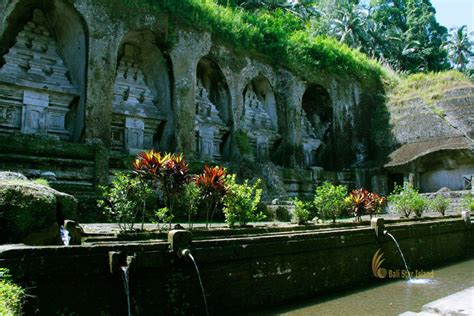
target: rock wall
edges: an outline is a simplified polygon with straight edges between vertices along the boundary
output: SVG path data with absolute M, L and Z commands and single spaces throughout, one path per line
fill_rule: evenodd
M 110 165 L 108 157 L 124 157 L 152 147 L 161 151 L 183 151 L 190 160 L 222 162 L 270 162 L 291 168 L 320 167 L 333 171 L 362 165 L 369 159 L 370 125 L 364 112 L 371 104 L 369 96 L 377 89 L 347 78 L 310 73 L 303 77 L 281 67 L 268 64 L 263 57 L 237 51 L 212 34 L 180 25 L 177 18 L 160 13 L 131 11 L 123 2 L 111 4 L 107 1 L 88 2 L 83 0 L 67 1 L 0 0 L 0 54 L 4 61 L 0 63 L 0 133 L 17 137 L 27 133 L 49 140 L 54 134 L 49 124 L 53 124 L 55 133 L 62 132 L 60 139 L 78 144 L 92 144 L 103 147 L 104 156 L 95 161 L 99 173 L 96 183 L 106 181 Z M 31 67 L 34 63 L 10 57 L 20 51 L 34 62 L 45 58 L 28 53 L 29 35 L 23 35 L 25 27 L 38 20 L 38 16 L 44 16 L 41 20 L 43 32 L 51 45 L 48 52 L 50 66 Z M 62 73 L 63 78 L 46 86 L 49 77 Z M 7 80 L 3 73 L 13 78 L 26 77 L 26 81 Z M 61 109 L 62 113 L 49 120 L 47 115 Z M 43 50 L 40 44 L 33 43 L 33 49 Z M 48 166 L 38 165 L 38 169 L 48 170 Z

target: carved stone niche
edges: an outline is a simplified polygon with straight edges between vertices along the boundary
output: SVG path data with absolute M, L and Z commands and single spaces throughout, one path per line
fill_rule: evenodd
M 153 148 L 154 137 L 159 127 L 165 120 L 163 113 L 160 112 L 159 108 L 154 102 L 154 96 L 152 92 L 145 82 L 145 76 L 140 64 L 140 50 L 138 47 L 126 44 L 124 50 L 124 55 L 120 60 L 114 86 L 114 94 L 112 122 L 112 148 L 116 151 L 124 151 L 130 154 L 135 154 L 145 149 L 149 149 Z
M 17 36 L 16 42 L 4 57 L 5 63 L 0 70 L 0 133 L 8 134 L 20 132 L 26 134 L 46 135 L 58 139 L 69 140 L 70 135 L 66 127 L 66 117 L 70 111 L 70 107 L 72 100 L 80 95 L 77 88 L 73 86 L 67 76 L 68 71 L 60 54 L 56 43 L 50 31 L 44 14 L 39 10 L 34 10 L 32 20 L 27 23 Z
M 255 158 L 260 161 L 268 160 L 269 155 L 269 151 L 273 146 L 279 137 L 274 124 L 265 106 L 254 90 L 251 82 L 247 87 L 244 96 L 244 112 L 243 129 L 248 135 L 250 144 L 252 147 L 254 152 Z
M 311 123 L 307 117 L 306 113 L 303 109 L 301 112 L 301 131 L 303 147 L 304 157 L 304 161 L 306 166 L 316 166 L 316 153 L 318 149 L 321 145 L 321 140 L 317 138 L 315 130 Z
M 196 100 L 196 116 L 195 121 L 196 143 L 196 147 L 199 158 L 205 160 L 222 161 L 222 155 L 220 147 L 224 134 L 230 129 L 225 124 L 221 117 L 219 112 L 215 105 L 209 100 L 208 92 L 199 78 L 197 79 Z
M 332 101 L 327 91 L 322 86 L 315 84 L 309 85 L 304 94 L 302 100 L 301 123 L 301 132 L 303 148 L 304 151 L 305 165 L 310 167 L 315 166 L 321 163 L 321 161 L 317 161 L 317 152 L 325 149 L 321 148 L 322 140 L 328 141 L 328 136 L 330 136 L 330 129 L 332 118 Z

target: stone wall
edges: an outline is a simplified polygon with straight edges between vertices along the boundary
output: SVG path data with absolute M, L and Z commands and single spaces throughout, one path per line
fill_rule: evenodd
M 321 167 L 333 172 L 360 165 L 369 159 L 370 125 L 365 112 L 372 102 L 370 96 L 379 88 L 366 86 L 351 79 L 308 72 L 307 77 L 297 76 L 289 70 L 267 63 L 263 57 L 237 51 L 208 32 L 181 26 L 175 17 L 159 13 L 132 11 L 122 2 L 112 4 L 107 1 L 66 1 L 0 0 L 0 133 L 7 135 L 29 134 L 42 137 L 45 144 L 51 140 L 103 146 L 104 154 L 101 169 L 107 176 L 109 165 L 107 155 L 132 155 L 141 150 L 153 148 L 162 151 L 183 151 L 190 160 L 221 162 L 269 162 L 292 168 Z M 38 163 L 37 169 L 51 171 L 49 166 Z M 19 165 L 14 171 L 23 171 Z
M 241 314 L 247 311 L 277 304 L 283 304 L 324 295 L 340 290 L 368 285 L 381 285 L 391 280 L 376 278 L 371 268 L 374 254 L 380 249 L 384 255 L 383 269 L 404 270 L 396 245 L 386 236 L 376 237 L 374 231 L 366 226 L 345 225 L 335 229 L 317 229 L 302 226 L 294 229 L 270 228 L 216 233 L 210 240 L 204 235 L 192 242 L 191 250 L 198 264 L 211 314 Z M 102 243 L 68 247 L 24 247 L 6 246 L 0 249 L 0 259 L 16 279 L 28 289 L 28 294 L 32 295 L 26 307 L 28 312 L 37 308 L 43 314 L 66 313 L 118 315 L 126 312 L 126 301 L 119 267 L 121 259 L 124 265 L 126 255 L 135 257 L 130 266 L 130 287 L 133 314 L 152 314 L 158 312 L 165 314 L 203 314 L 203 304 L 199 284 L 191 261 L 187 258 L 181 259 L 169 250 L 166 241 L 154 240 L 150 241 Z M 389 224 L 385 227 L 398 240 L 411 270 L 436 268 L 437 265 L 474 255 L 472 226 L 466 226 L 463 220 L 455 218 L 416 221 L 407 221 Z M 122 257 L 118 261 L 112 260 L 112 270 L 109 262 L 110 252 L 122 252 Z

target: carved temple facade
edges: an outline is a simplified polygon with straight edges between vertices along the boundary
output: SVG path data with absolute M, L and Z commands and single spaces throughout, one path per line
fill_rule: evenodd
M 3 56 L 5 63 L 0 70 L 0 133 L 17 133 L 42 135 L 63 140 L 70 140 L 70 134 L 68 130 L 67 122 L 73 100 L 79 96 L 79 91 L 71 82 L 68 76 L 68 70 L 58 51 L 57 45 L 48 25 L 44 14 L 39 10 L 35 10 L 31 21 L 27 22 L 17 36 L 15 45 L 9 49 L 7 54 Z
M 115 170 L 123 170 L 123 163 L 139 151 L 153 148 L 158 151 L 184 152 L 188 160 L 210 163 L 248 163 L 255 166 L 270 165 L 280 168 L 311 170 L 304 174 L 309 184 L 322 180 L 316 174 L 322 167 L 325 171 L 334 172 L 351 168 L 359 155 L 360 144 L 367 141 L 366 118 L 360 113 L 374 92 L 356 80 L 316 72 L 296 72 L 249 52 L 238 51 L 211 33 L 192 27 L 186 27 L 169 13 L 131 11 L 127 5 L 118 6 L 113 13 L 108 7 L 83 0 L 14 1 L 0 0 L 0 169 L 20 171 L 31 177 L 40 177 L 44 171 L 56 173 L 57 183 L 64 184 L 66 191 L 85 192 L 107 182 Z M 298 191 L 303 182 L 294 179 L 286 181 L 291 191 Z

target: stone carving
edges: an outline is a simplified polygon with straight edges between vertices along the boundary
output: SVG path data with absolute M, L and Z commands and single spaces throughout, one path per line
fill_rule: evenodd
M 0 133 L 12 133 L 20 131 L 21 133 L 46 135 L 65 140 L 69 139 L 69 133 L 66 129 L 66 116 L 70 111 L 70 105 L 74 98 L 79 96 L 78 90 L 73 86 L 68 78 L 68 71 L 60 55 L 55 41 L 49 30 L 44 14 L 39 10 L 34 10 L 32 21 L 27 22 L 22 31 L 17 35 L 16 42 L 4 57 L 5 63 L 0 70 Z
M 163 115 L 154 101 L 154 96 L 152 92 L 145 82 L 145 75 L 140 67 L 139 58 L 139 49 L 134 46 L 126 44 L 124 48 L 124 55 L 120 60 L 115 81 L 114 88 L 112 139 L 113 150 L 124 151 L 134 154 L 144 149 L 149 149 L 153 147 L 153 140 L 160 124 L 165 120 Z
M 269 155 L 269 151 L 273 146 L 279 136 L 272 123 L 270 116 L 266 110 L 265 107 L 253 89 L 252 84 L 247 87 L 244 97 L 244 120 L 243 128 L 248 134 L 250 143 L 254 150 L 255 156 L 258 160 L 267 160 Z
M 223 136 L 229 129 L 224 123 L 217 108 L 209 99 L 207 90 L 200 79 L 197 79 L 196 100 L 196 117 L 195 121 L 196 141 L 196 148 L 200 158 L 206 160 L 210 159 L 216 161 L 222 160 L 222 155 L 220 147 Z
M 305 165 L 309 166 L 313 166 L 316 164 L 315 157 L 317 149 L 321 146 L 321 140 L 317 138 L 315 129 L 309 120 L 304 109 L 301 112 L 301 131 L 303 147 Z

